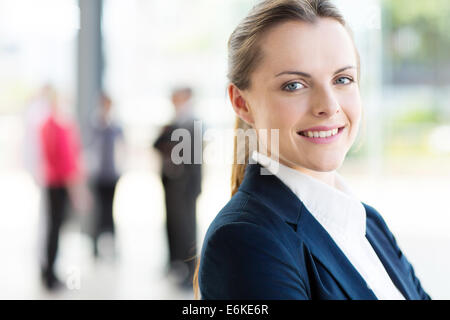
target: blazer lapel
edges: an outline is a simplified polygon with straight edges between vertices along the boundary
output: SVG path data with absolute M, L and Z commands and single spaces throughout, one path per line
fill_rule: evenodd
M 365 281 L 331 237 L 318 221 L 314 218 L 310 212 L 302 205 L 302 211 L 297 231 L 310 249 L 312 254 L 322 263 L 346 292 L 351 299 L 366 300 L 377 300 L 376 296 L 368 287 Z
M 346 292 L 351 299 L 372 300 L 377 299 L 373 292 L 368 288 L 364 280 L 321 225 L 312 215 L 294 193 L 280 180 L 276 176 L 269 174 L 264 175 L 264 168 L 258 164 L 249 164 L 245 171 L 245 177 L 239 189 L 251 194 L 275 212 L 288 223 L 297 225 L 297 236 L 305 242 L 313 255 L 322 263 Z
M 386 270 L 392 281 L 397 288 L 403 295 L 407 299 L 411 300 L 414 296 L 413 292 L 403 280 L 403 278 L 399 275 L 399 271 L 402 268 L 396 267 L 393 260 L 388 258 L 382 245 L 373 234 L 373 230 L 371 228 L 367 228 L 366 237 L 376 253 Z

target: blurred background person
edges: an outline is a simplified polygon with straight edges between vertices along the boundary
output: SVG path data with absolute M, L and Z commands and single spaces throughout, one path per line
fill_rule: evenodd
M 91 139 L 88 147 L 88 151 L 91 155 L 89 159 L 90 173 L 90 183 L 94 193 L 95 198 L 94 213 L 90 220 L 92 221 L 91 231 L 93 246 L 93 252 L 95 259 L 101 256 L 113 258 L 116 254 L 115 237 L 115 230 L 113 214 L 113 205 L 116 187 L 118 180 L 119 180 L 125 152 L 124 147 L 124 138 L 123 131 L 119 123 L 114 119 L 112 110 L 113 104 L 112 99 L 105 93 L 101 93 L 99 107 L 91 125 Z
M 42 125 L 43 121 L 47 118 L 49 111 L 52 98 L 55 94 L 55 90 L 52 85 L 46 84 L 32 97 L 26 107 L 24 118 L 24 126 L 25 128 L 23 148 L 24 162 L 25 169 L 30 173 L 37 185 L 42 185 L 43 177 L 41 167 L 41 152 L 39 135 L 39 131 Z
M 194 257 L 197 253 L 196 202 L 201 190 L 201 164 L 194 164 L 195 148 L 201 147 L 202 140 L 195 140 L 198 136 L 195 131 L 192 97 L 192 89 L 188 87 L 180 87 L 172 91 L 171 100 L 175 109 L 175 115 L 171 123 L 165 126 L 153 145 L 162 155 L 162 167 L 161 174 L 165 195 L 167 236 L 169 252 L 169 276 L 175 280 L 182 288 L 192 288 L 192 279 L 195 267 Z M 189 133 L 190 141 L 189 145 L 191 149 L 189 163 L 175 164 L 172 158 L 172 149 L 180 142 L 172 140 L 172 133 L 178 129 L 185 129 Z
M 24 168 L 31 176 L 35 185 L 39 191 L 38 215 L 39 226 L 38 245 L 44 245 L 43 239 L 45 235 L 46 207 L 45 201 L 46 199 L 43 186 L 44 184 L 44 177 L 42 167 L 42 160 L 40 135 L 40 131 L 43 122 L 48 116 L 51 101 L 51 97 L 55 95 L 55 89 L 51 84 L 47 84 L 40 88 L 30 99 L 26 106 L 23 118 L 24 124 L 23 158 Z M 43 264 L 45 260 L 44 249 L 40 246 L 38 250 L 40 263 Z
M 70 199 L 75 208 L 81 209 L 87 203 L 85 198 L 81 193 L 80 185 L 82 181 L 82 169 L 80 161 L 80 141 L 75 123 L 70 120 L 63 112 L 60 105 L 57 92 L 53 90 L 49 94 L 49 113 L 42 123 L 40 130 L 40 150 L 42 157 L 43 183 L 45 190 L 47 209 L 45 236 L 45 260 L 41 267 L 41 274 L 43 283 L 47 289 L 52 290 L 60 288 L 62 284 L 58 278 L 55 271 L 55 266 L 58 250 L 61 227 L 67 215 L 68 200 Z

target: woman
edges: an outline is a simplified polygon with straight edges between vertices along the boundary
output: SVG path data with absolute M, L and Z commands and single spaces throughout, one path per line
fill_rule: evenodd
M 229 46 L 229 97 L 238 118 L 237 128 L 253 128 L 258 138 L 258 150 L 245 150 L 245 164 L 234 164 L 232 178 L 232 198 L 210 225 L 203 244 L 198 275 L 198 283 L 202 299 L 430 299 L 417 278 L 411 265 L 398 247 L 394 237 L 377 211 L 354 197 L 337 172 L 357 135 L 362 111 L 359 89 L 359 57 L 346 23 L 335 7 L 328 0 L 275 0 L 260 2 L 231 35 Z M 278 132 L 279 143 L 263 134 L 264 130 Z M 235 140 L 235 160 L 239 158 L 239 141 Z M 258 163 L 247 164 L 252 159 Z
M 55 267 L 59 245 L 60 231 L 68 215 L 67 208 L 70 200 L 76 210 L 84 210 L 81 202 L 84 196 L 82 192 L 83 170 L 81 163 L 80 142 L 78 131 L 75 124 L 64 115 L 58 100 L 58 94 L 51 89 L 48 95 L 49 112 L 39 128 L 39 153 L 42 157 L 43 181 L 45 190 L 47 211 L 45 235 L 45 258 L 41 266 L 41 274 L 44 286 L 49 290 L 61 289 L 63 283 L 58 279 Z

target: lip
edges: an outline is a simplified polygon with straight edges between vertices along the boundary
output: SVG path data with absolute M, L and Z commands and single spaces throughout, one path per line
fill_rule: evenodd
M 299 137 L 305 139 L 310 142 L 317 144 L 329 144 L 334 142 L 338 139 L 339 139 L 346 127 L 344 126 L 340 126 L 342 127 L 331 127 L 333 128 L 327 127 L 316 127 L 306 130 L 302 131 L 298 131 L 297 134 Z M 336 135 L 325 138 L 317 138 L 313 137 L 311 138 L 300 134 L 301 132 L 310 131 L 327 131 L 332 130 L 334 129 L 338 129 L 338 133 Z

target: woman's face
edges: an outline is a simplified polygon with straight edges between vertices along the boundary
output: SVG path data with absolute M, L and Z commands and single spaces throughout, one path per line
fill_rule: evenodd
M 286 22 L 274 27 L 263 36 L 260 43 L 263 55 L 262 60 L 251 76 L 251 87 L 241 93 L 249 112 L 247 119 L 251 119 L 253 126 L 259 133 L 259 129 L 268 129 L 269 135 L 268 147 L 272 154 L 277 154 L 277 150 L 270 150 L 270 129 L 279 129 L 279 162 L 301 171 L 312 170 L 322 172 L 332 171 L 340 167 L 347 153 L 354 142 L 358 132 L 361 115 L 361 103 L 357 76 L 358 72 L 357 67 L 358 63 L 354 45 L 348 33 L 342 25 L 333 19 L 323 18 L 314 24 L 295 21 Z

